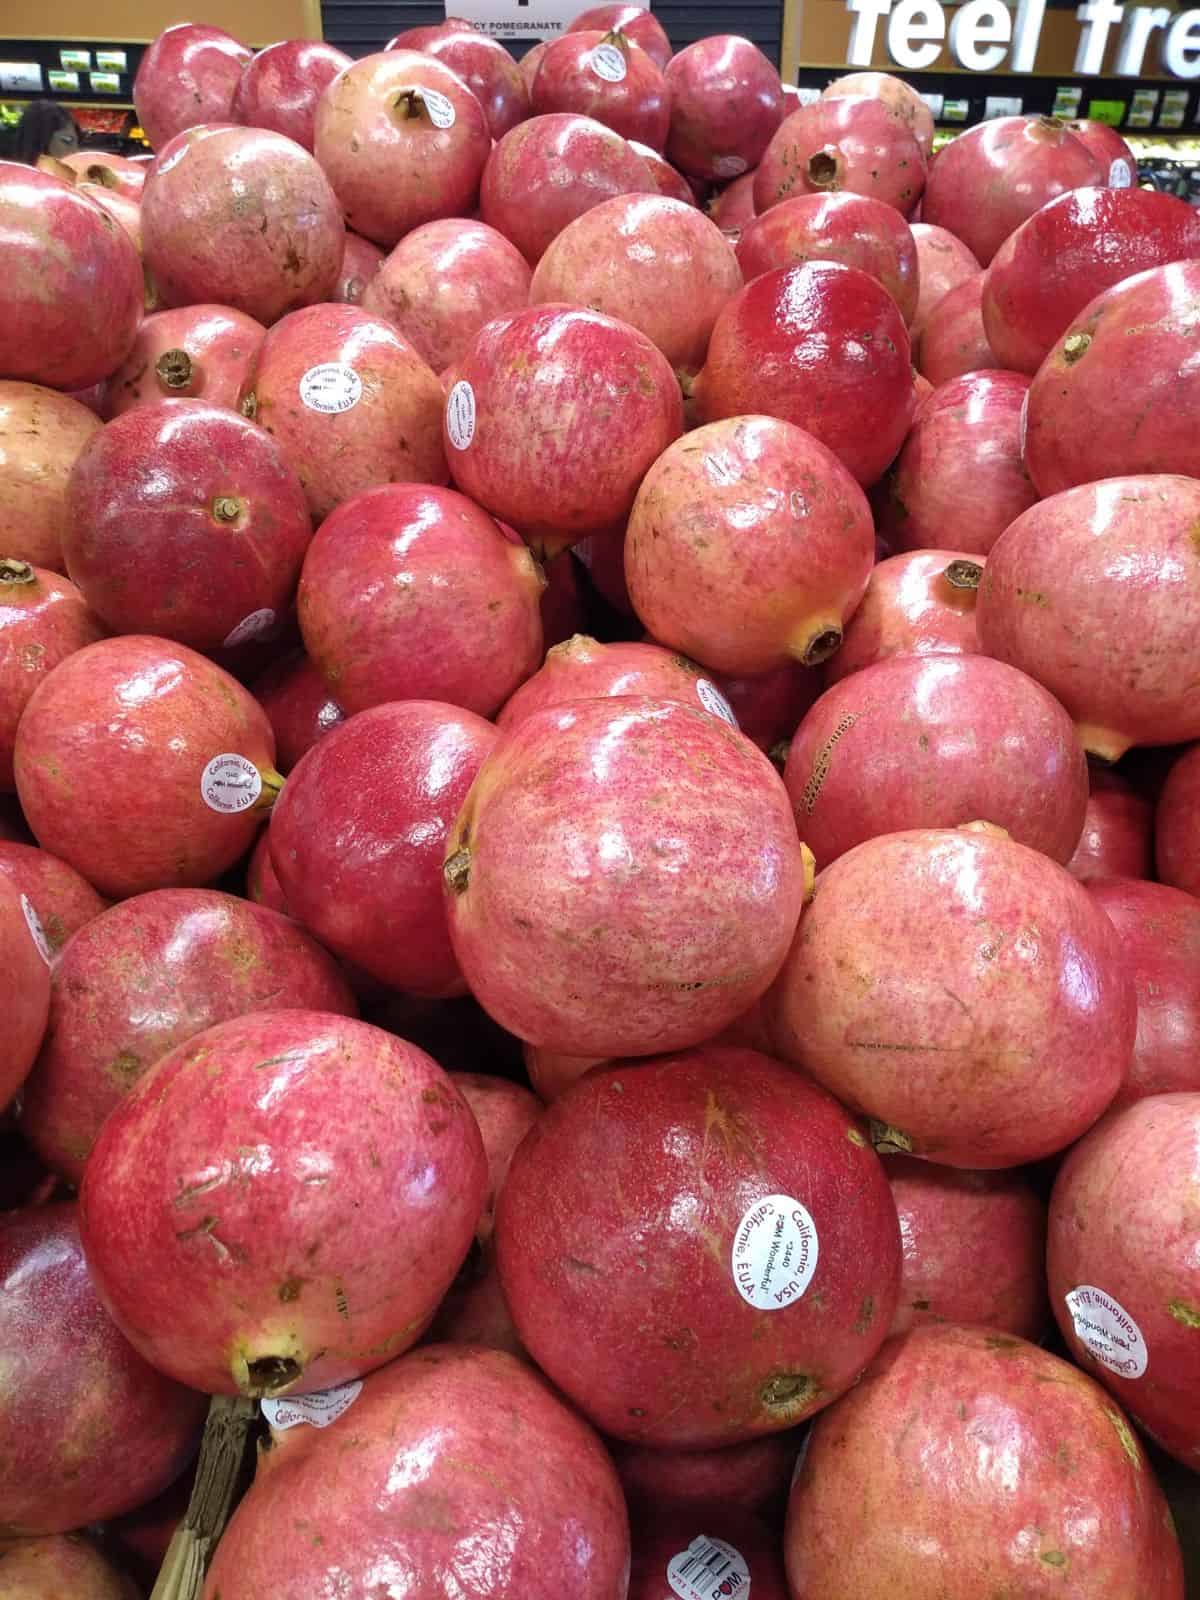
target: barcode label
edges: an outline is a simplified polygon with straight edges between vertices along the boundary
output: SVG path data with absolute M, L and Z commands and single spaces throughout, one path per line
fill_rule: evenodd
M 667 1567 L 667 1580 L 673 1592 L 683 1600 L 724 1600 L 735 1596 L 742 1600 L 750 1594 L 751 1583 L 748 1565 L 738 1550 L 722 1540 L 701 1534 L 672 1558 Z

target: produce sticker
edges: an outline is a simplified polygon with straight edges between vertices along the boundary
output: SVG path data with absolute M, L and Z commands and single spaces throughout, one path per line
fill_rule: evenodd
M 723 1540 L 701 1534 L 690 1542 L 688 1547 L 674 1556 L 667 1566 L 667 1579 L 672 1592 L 682 1600 L 725 1600 L 728 1596 L 741 1600 L 751 1594 L 751 1582 L 748 1564 L 737 1549 Z
M 1117 1300 L 1095 1286 L 1080 1285 L 1064 1296 L 1071 1315 L 1076 1336 L 1093 1357 L 1112 1372 L 1129 1379 L 1140 1379 L 1147 1370 L 1148 1353 L 1144 1337 L 1135 1321 Z
M 264 1399 L 261 1403 L 261 1412 L 272 1428 L 282 1431 L 301 1425 L 324 1428 L 337 1421 L 354 1403 L 363 1387 L 361 1379 L 328 1390 L 292 1398 Z
M 747 1209 L 735 1232 L 732 1250 L 732 1272 L 736 1288 L 745 1301 L 760 1310 L 780 1310 L 800 1299 L 814 1277 L 819 1255 L 818 1231 L 810 1214 L 802 1204 L 788 1195 L 776 1194 L 763 1197 Z

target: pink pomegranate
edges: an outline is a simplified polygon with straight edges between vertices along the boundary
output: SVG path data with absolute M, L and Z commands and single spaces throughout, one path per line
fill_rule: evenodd
M 440 373 L 467 354 L 481 327 L 497 317 L 523 309 L 529 302 L 530 268 L 516 247 L 492 227 L 477 221 L 454 218 L 427 223 L 401 240 L 362 294 L 363 311 L 391 321 L 435 373 Z
M 319 522 L 338 506 L 363 490 L 394 482 L 443 483 L 447 475 L 440 431 L 444 397 L 435 373 L 390 322 L 364 308 L 340 303 L 308 307 L 283 319 L 268 334 L 259 351 L 242 404 L 243 411 L 274 438 L 284 458 L 298 475 L 314 520 Z
M 1050 1204 L 1047 1267 L 1052 1307 L 1073 1358 L 1106 1386 L 1160 1445 L 1194 1471 L 1200 1457 L 1200 1268 L 1195 1249 L 1194 1198 L 1200 1174 L 1200 1092 L 1151 1095 L 1110 1114 L 1071 1151 L 1059 1171 Z
M 757 166 L 784 116 L 784 98 L 777 69 L 749 39 L 727 34 L 701 39 L 674 55 L 665 71 L 670 102 L 670 126 L 667 150 L 668 158 L 684 172 L 703 179 L 730 180 Z
M 1137 183 L 1138 163 L 1127 143 L 1115 129 L 1104 123 L 1088 120 L 1074 120 L 1067 124 L 1073 135 L 1089 149 L 1106 175 L 1105 182 L 1113 188 L 1128 187 Z
M 321 94 L 342 70 L 352 65 L 351 57 L 320 39 L 286 39 L 259 51 L 246 65 L 238 81 L 228 118 L 217 118 L 286 135 L 311 152 L 313 148 L 316 107 Z
M 585 630 L 587 626 L 587 612 L 583 585 L 578 564 L 567 558 L 548 563 L 545 569 L 546 585 L 540 604 L 545 649 L 550 648 Z
M 893 75 L 871 71 L 847 74 L 829 84 L 822 92 L 822 99 L 832 99 L 853 96 L 866 96 L 879 99 L 890 111 L 910 129 L 927 161 L 931 158 L 934 133 L 934 118 L 925 101 L 913 86 Z
M 270 720 L 276 741 L 277 768 L 286 775 L 317 740 L 345 720 L 345 712 L 330 691 L 323 678 L 302 650 L 279 658 L 253 685 L 254 694 Z
M 457 369 L 458 378 L 447 399 L 444 430 L 451 473 L 457 486 L 491 513 L 515 527 L 535 549 L 549 557 L 589 533 L 610 527 L 627 517 L 639 485 L 650 465 L 682 431 L 682 404 L 678 382 L 666 358 L 644 334 L 613 317 L 568 305 L 538 306 L 487 326 Z
M 105 187 L 134 201 L 140 201 L 147 170 L 146 166 L 112 152 L 90 149 L 75 152 L 64 157 L 62 162 L 76 173 L 76 183 Z
M 62 538 L 68 515 L 66 490 L 71 468 L 87 440 L 101 428 L 100 418 L 79 401 L 54 390 L 28 383 L 0 381 L 0 497 L 5 507 L 4 553 L 7 558 L 63 573 Z
M 54 573 L 14 559 L 0 559 L 0 790 L 14 790 L 13 753 L 18 723 L 27 703 L 46 675 L 72 652 L 101 638 L 106 631 L 74 583 Z
M 235 410 L 266 332 L 261 323 L 229 306 L 195 305 L 152 313 L 142 321 L 129 357 L 108 380 L 105 393 L 106 416 L 116 417 L 137 405 L 168 398 L 198 399 Z
M 1003 829 L 1017 842 L 1065 864 L 1081 836 L 1088 794 L 1087 763 L 1067 711 L 1031 677 L 981 654 L 955 656 L 905 655 L 878 662 L 836 683 L 808 712 L 791 742 L 784 776 L 801 834 L 821 869 L 865 840 L 901 830 L 949 828 L 981 818 Z
M 82 928 L 58 962 L 52 978 L 50 1019 L 45 1041 L 23 1096 L 21 1129 L 48 1165 L 77 1186 L 105 1118 L 160 1057 L 217 1023 L 252 1012 L 300 1009 L 355 1014 L 354 1000 L 334 960 L 286 917 L 233 896 L 204 889 L 171 889 L 132 897 Z
M 445 32 L 429 40 L 422 49 L 458 74 L 467 84 L 482 106 L 491 138 L 497 140 L 530 115 L 529 90 L 515 60 L 499 41 L 473 29 L 465 28 L 459 32 Z
M 646 475 L 629 520 L 625 548 L 626 579 L 637 614 L 656 640 L 697 659 L 715 671 L 749 674 L 773 671 L 793 660 L 814 667 L 840 646 L 843 627 L 864 593 L 874 556 L 874 530 L 865 494 L 833 453 L 802 429 L 768 416 L 740 416 L 709 424 L 684 436 L 661 456 Z
M 748 1050 L 709 1048 L 648 1063 L 596 1069 L 547 1109 L 515 1156 L 497 1208 L 496 1245 L 502 1285 L 523 1342 L 547 1374 L 599 1427 L 619 1438 L 670 1448 L 710 1448 L 790 1427 L 843 1393 L 871 1360 L 885 1336 L 897 1300 L 900 1248 L 894 1208 L 882 1168 L 850 1116 L 816 1086 L 769 1058 Z M 667 1231 L 653 1221 L 671 1217 Z
M 666 1450 L 612 1440 L 613 1457 L 628 1500 L 636 1515 L 665 1505 L 692 1510 L 721 1505 L 770 1517 L 773 1523 L 785 1502 L 803 1429 L 788 1430 L 762 1435 L 741 1444 L 705 1451 Z
M 220 875 L 246 851 L 283 781 L 273 768 L 274 740 L 266 716 L 244 688 L 215 664 L 181 645 L 143 635 L 96 642 L 67 658 L 36 691 L 21 720 L 15 751 L 16 782 L 22 806 L 39 844 L 68 862 L 105 896 L 122 897 L 161 887 L 205 884 Z
M 1050 1323 L 1045 1281 L 1046 1205 L 1025 1173 L 958 1170 L 896 1154 L 884 1162 L 899 1217 L 903 1256 L 900 1299 L 890 1332 L 894 1336 L 929 1322 L 978 1324 L 1038 1342 Z
M 931 169 L 923 203 L 922 221 L 950 230 L 986 266 L 1012 232 L 1050 200 L 1069 190 L 1103 184 L 1108 176 L 1092 153 L 1059 118 L 1043 116 L 1009 116 L 982 122 L 960 134 L 941 150 Z
M 577 1057 L 563 1053 L 545 1050 L 525 1043 L 523 1047 L 523 1057 L 527 1073 L 533 1089 L 543 1101 L 548 1103 L 556 1099 L 595 1066 L 608 1064 L 610 1057 Z
M 765 756 L 723 720 L 677 702 L 639 697 L 579 701 L 533 715 L 505 735 L 479 775 L 447 841 L 445 872 L 452 943 L 475 998 L 502 1026 L 534 1045 L 574 1055 L 643 1055 L 705 1041 L 742 1014 L 766 989 L 786 953 L 804 891 L 805 868 L 785 792 Z M 578 860 L 591 862 L 586 880 L 578 879 Z
M 909 340 L 900 311 L 889 293 L 866 273 L 828 260 L 767 272 L 750 283 L 725 307 L 714 328 L 706 365 L 694 384 L 693 397 L 702 422 L 760 412 L 798 425 L 827 447 L 863 486 L 875 482 L 896 454 L 909 428 L 914 405 Z
M 618 133 L 589 117 L 561 115 L 534 117 L 510 132 L 493 150 L 483 174 L 480 196 L 481 219 L 507 237 L 534 266 L 552 240 L 574 219 L 602 201 L 624 194 L 657 192 L 657 187 L 645 163 Z
M 950 530 L 955 542 L 976 555 L 986 555 L 1007 527 L 1038 499 L 1022 461 L 1021 418 L 1030 383 L 1017 372 L 985 370 L 966 374 L 940 385 L 922 406 L 898 457 L 891 483 L 887 515 L 881 520 L 880 531 L 896 551 L 930 549 Z
M 135 199 L 110 187 L 79 181 L 76 185 L 76 193 L 90 200 L 119 224 L 129 236 L 141 260 L 142 251 L 140 196 Z M 156 290 L 150 283 L 144 283 L 144 304 L 147 309 L 153 309 L 156 302 Z
M 567 32 L 595 30 L 603 32 L 618 30 L 647 53 L 663 72 L 672 57 L 672 50 L 668 36 L 660 21 L 652 13 L 648 6 L 624 4 L 600 4 L 580 12 L 569 25 Z
M 921 199 L 926 177 L 925 160 L 914 134 L 878 99 L 864 95 L 822 99 L 791 113 L 775 133 L 758 167 L 754 195 L 758 214 L 783 201 L 802 194 L 845 190 L 885 202 L 906 213 Z
M 1200 675 L 1200 642 L 1194 620 L 1193 578 L 1196 528 L 1200 513 L 1200 483 L 1184 477 L 1152 475 L 1110 478 L 1056 494 L 1025 511 L 993 547 L 979 588 L 978 633 L 984 651 L 1028 672 L 1056 696 L 1076 720 L 1086 751 L 1113 762 L 1134 744 L 1172 744 L 1200 737 L 1200 706 L 1191 686 Z
M 527 93 L 531 94 L 533 85 L 543 57 L 551 41 L 549 37 L 534 44 L 519 60 L 518 65 Z
M 0 840 L 0 877 L 6 878 L 18 894 L 28 899 L 43 933 L 51 957 L 57 956 L 69 938 L 106 908 L 107 902 L 67 863 L 43 850 L 16 841 Z
M 395 1574 L 417 1594 L 474 1590 L 544 1600 L 625 1600 L 629 1566 L 628 1516 L 612 1464 L 594 1433 L 525 1364 L 502 1352 L 444 1345 L 421 1349 L 367 1379 L 351 1410 L 320 1433 L 306 1427 L 278 1434 L 220 1544 L 204 1590 L 205 1600 L 250 1600 L 267 1592 L 276 1600 L 303 1600 L 332 1583 L 349 1583 L 364 1596 L 382 1573 Z M 292 1517 L 321 1528 L 320 1543 L 276 1540 L 268 1532 Z M 454 1504 L 453 1519 L 430 1510 Z
M 1158 803 L 1155 826 L 1158 875 L 1163 882 L 1200 897 L 1200 828 L 1196 825 L 1200 812 L 1200 750 L 1194 748 L 1184 753 L 1173 765 Z
M 1186 260 L 1140 272 L 1098 295 L 1079 315 L 1039 368 L 1029 394 L 1025 454 L 1030 477 L 1043 496 L 1102 478 L 1135 473 L 1200 475 L 1200 446 L 1189 419 L 1200 400 L 1200 372 L 1195 364 L 1191 327 L 1200 310 L 1200 260 Z
M 543 577 L 527 546 L 456 491 L 415 485 L 388 485 L 354 497 L 326 519 L 314 540 L 301 579 L 297 605 L 306 651 L 348 714 L 395 700 L 438 700 L 489 717 L 539 665 L 543 652 L 540 606 Z
M 810 1600 L 928 1600 L 978 1600 L 981 1595 L 1047 1597 L 1075 1592 L 1092 1600 L 1184 1600 L 1179 1546 L 1165 1501 L 1133 1430 L 1097 1384 L 1069 1364 L 1025 1341 L 984 1328 L 951 1325 L 920 1328 L 889 1343 L 867 1379 L 818 1421 L 791 1491 L 784 1550 L 792 1593 Z
M 106 211 L 57 178 L 18 163 L 0 164 L 0 232 L 3 236 L 6 266 L 5 289 L 0 311 L 0 376 L 67 390 L 83 389 L 108 376 L 127 356 L 142 314 L 144 289 L 141 259 L 129 235 Z
M 736 726 L 733 712 L 721 691 L 693 662 L 656 644 L 633 642 L 602 643 L 586 635 L 577 635 L 549 650 L 543 666 L 512 695 L 495 720 L 502 731 L 510 731 L 532 715 L 576 700 L 615 696 L 651 696 L 700 707 Z
M 740 730 L 780 766 L 780 749 L 791 737 L 803 716 L 819 695 L 824 685 L 822 671 L 789 664 L 771 673 L 742 677 L 720 674 L 716 682 L 731 707 Z
M 0 1550 L 0 1596 L 5 1600 L 71 1600 L 137 1600 L 140 1592 L 131 1579 L 119 1573 L 90 1541 L 78 1535 L 66 1536 L 59 1535 L 16 1542 Z
M 874 566 L 864 597 L 847 626 L 840 650 L 826 665 L 826 680 L 830 685 L 881 660 L 901 655 L 957 655 L 979 652 L 975 623 L 977 590 L 983 563 L 959 551 L 923 550 L 888 558 Z
M 696 206 L 656 195 L 626 195 L 604 202 L 577 218 L 550 244 L 537 266 L 529 293 L 531 303 L 565 302 L 617 317 L 648 336 L 680 375 L 694 375 L 703 366 L 712 330 L 720 311 L 742 286 L 742 277 L 732 245 Z
M 732 236 L 736 244 L 741 233 L 755 215 L 754 196 L 754 184 L 757 174 L 756 168 L 724 186 L 710 203 L 708 209 L 710 217 L 723 231 Z
M 347 229 L 340 278 L 331 299 L 348 304 L 359 304 L 372 280 L 381 267 L 385 258 L 384 252 L 370 241 Z
M 912 223 L 910 229 L 917 252 L 919 268 L 919 287 L 918 304 L 911 331 L 914 342 L 920 338 L 931 313 L 948 293 L 969 279 L 978 277 L 983 271 L 972 252 L 959 240 L 945 229 L 920 222 Z
M 108 1116 L 87 1165 L 81 1195 L 81 1225 L 89 1263 L 102 1297 L 135 1346 L 161 1370 L 206 1392 L 266 1396 L 309 1393 L 351 1381 L 401 1353 L 417 1340 L 465 1256 L 483 1202 L 487 1175 L 482 1143 L 471 1111 L 439 1066 L 419 1049 L 364 1023 L 312 1009 L 252 1013 L 217 1025 L 162 1056 Z
M 357 61 L 335 79 L 318 103 L 314 149 L 336 192 L 349 227 L 388 248 L 415 227 L 438 218 L 468 213 L 473 207 L 492 142 L 484 110 L 464 80 L 447 66 L 427 54 L 405 49 L 373 54 Z
M 246 898 L 255 904 L 288 916 L 288 907 L 269 855 L 269 829 L 263 829 L 252 851 L 247 864 L 245 888 Z
M 995 829 L 893 831 L 859 845 L 821 872 L 795 943 L 767 1003 L 773 1035 L 783 1057 L 802 1066 L 847 1105 L 872 1117 L 876 1144 L 956 1166 L 990 1169 L 1017 1166 L 1057 1152 L 1085 1132 L 1114 1098 L 1128 1066 L 1136 1024 L 1135 996 L 1112 925 L 1078 882 L 1053 861 Z M 884 1071 L 880 1064 L 902 1059 L 903 1071 Z
M 1068 867 L 1075 876 L 1085 882 L 1094 878 L 1115 877 L 1145 879 L 1153 876 L 1153 808 L 1151 803 L 1121 776 L 1097 766 L 1089 771 L 1089 797 L 1083 832 Z
M 699 203 L 689 181 L 658 152 L 636 141 L 630 141 L 630 146 L 642 160 L 650 174 L 655 190 L 668 198 L 695 206 Z
M 621 31 L 574 30 L 553 39 L 542 58 L 530 92 L 534 115 L 573 114 L 588 117 L 604 124 L 627 139 L 636 140 L 662 152 L 666 146 L 671 110 L 671 95 L 662 73 L 651 58 Z
M 712 1506 L 685 1509 L 656 1507 L 633 1519 L 631 1580 L 628 1600 L 676 1600 L 680 1593 L 704 1596 L 752 1592 L 756 1600 L 789 1600 L 778 1533 L 761 1520 L 723 1502 Z
M 159 151 L 180 132 L 200 124 L 230 121 L 234 97 L 244 68 L 250 62 L 253 53 L 219 28 L 188 23 L 166 28 L 149 46 L 142 56 L 133 87 L 137 119 L 154 149 Z
M 384 47 L 389 52 L 398 50 L 423 51 L 430 42 L 444 36 L 457 34 L 463 31 L 476 31 L 476 24 L 466 19 L 448 16 L 444 21 L 435 24 L 418 26 L 403 31 L 393 36 Z
M 25 1079 L 43 1039 L 47 1021 L 50 992 L 49 951 L 35 908 L 28 896 L 0 874 L 0 968 L 5 974 L 8 997 L 4 1047 L 0 1052 L 0 1109 L 6 1107 Z
M 5 1538 L 64 1532 L 132 1509 L 154 1496 L 183 1470 L 195 1449 L 206 1406 L 205 1398 L 169 1380 L 139 1357 L 104 1311 L 80 1244 L 76 1206 L 59 1202 L 0 1215 L 0 1345 L 8 1378 L 0 1399 L 8 1465 L 0 1492 L 0 1530 Z
M 936 389 L 966 374 L 999 368 L 999 360 L 988 343 L 982 319 L 982 274 L 963 282 L 944 296 L 927 318 L 916 348 L 917 364 L 921 373 Z

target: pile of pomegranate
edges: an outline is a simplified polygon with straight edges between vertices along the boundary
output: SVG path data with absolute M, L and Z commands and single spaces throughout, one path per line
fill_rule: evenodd
M 496 1600 L 1183 1600 L 1200 1503 L 1200 214 L 1138 186 L 1129 148 L 1100 125 L 1006 116 L 936 145 L 926 102 L 897 77 L 857 72 L 802 103 L 748 39 L 709 37 L 676 52 L 650 9 L 604 3 L 522 58 L 463 21 L 410 30 L 359 61 L 311 40 L 250 51 L 216 27 L 172 26 L 146 50 L 134 95 L 154 156 L 0 165 L 0 1239 L 0 1595 L 5 1600 Z

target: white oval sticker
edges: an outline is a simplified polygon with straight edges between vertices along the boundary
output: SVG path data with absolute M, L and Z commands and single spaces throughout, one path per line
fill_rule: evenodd
M 682 1600 L 726 1600 L 730 1596 L 742 1600 L 751 1594 L 751 1581 L 748 1563 L 736 1548 L 723 1540 L 705 1535 L 701 1535 L 691 1541 L 688 1547 L 671 1558 L 665 1575 L 672 1592 Z
M 352 409 L 362 396 L 362 381 L 355 369 L 343 363 L 327 362 L 310 368 L 302 376 L 299 383 L 300 398 L 306 407 L 325 414 L 338 414 Z
M 31 936 L 40 954 L 48 966 L 53 963 L 53 953 L 40 918 L 34 906 L 27 896 L 22 894 L 20 898 L 21 909 Z
M 215 811 L 227 814 L 243 812 L 255 804 L 263 790 L 262 778 L 256 766 L 241 754 L 225 753 L 212 758 L 201 775 L 201 793 L 205 804 Z
M 1134 180 L 1130 163 L 1124 157 L 1117 157 L 1111 163 L 1108 180 L 1108 187 L 1131 187 Z
M 734 1235 L 731 1266 L 735 1285 L 742 1298 L 759 1310 L 782 1310 L 800 1298 L 811 1282 L 818 1263 L 819 1245 L 816 1227 L 808 1210 L 791 1196 L 776 1194 L 761 1198 L 746 1210 Z
M 714 684 L 701 677 L 696 683 L 696 692 L 704 708 L 710 713 L 724 720 L 736 728 L 738 724 L 731 706 Z
M 736 155 L 728 155 L 716 158 L 713 163 L 713 169 L 718 177 L 728 179 L 735 178 L 745 173 L 748 169 L 748 162 L 743 158 Z
M 356 1400 L 363 1387 L 361 1379 L 324 1391 L 292 1398 L 264 1399 L 261 1403 L 261 1412 L 272 1428 L 281 1431 L 304 1424 L 319 1428 L 324 1428 L 337 1421 Z
M 621 49 L 614 44 L 602 43 L 591 52 L 590 64 L 595 74 L 603 80 L 612 83 L 622 82 L 627 74 L 627 64 L 625 56 Z
M 458 450 L 466 450 L 472 442 L 476 426 L 476 409 L 473 388 L 469 382 L 463 380 L 456 383 L 451 390 L 447 400 L 446 413 L 446 425 L 451 444 Z
M 432 124 L 440 129 L 447 129 L 455 123 L 456 115 L 453 103 L 447 96 L 434 89 L 422 88 L 421 94 Z
M 233 628 L 223 641 L 223 648 L 231 648 L 258 638 L 269 632 L 276 622 L 276 613 L 271 608 L 263 608 L 248 615 Z
M 1064 1296 L 1072 1318 L 1075 1335 L 1091 1355 L 1105 1367 L 1120 1376 L 1131 1379 L 1141 1378 L 1147 1370 L 1148 1353 L 1144 1338 L 1136 1322 L 1114 1298 L 1095 1286 L 1081 1284 Z

